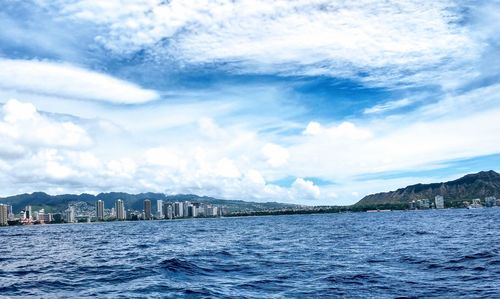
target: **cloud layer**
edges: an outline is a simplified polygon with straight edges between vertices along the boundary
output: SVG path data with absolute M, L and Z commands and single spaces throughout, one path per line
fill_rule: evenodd
M 32 60 L 18 60 L 0 59 L 0 88 L 68 98 L 73 99 L 102 101 L 114 103 L 127 104 L 135 104 L 148 102 L 159 98 L 158 94 L 152 90 L 143 89 L 136 85 L 125 81 L 114 78 L 108 75 L 95 72 L 67 64 Z
M 274 73 L 286 75 L 329 76 L 353 78 L 379 85 L 398 84 L 432 84 L 463 67 L 480 56 L 480 46 L 472 34 L 460 25 L 465 17 L 459 4 L 448 0 L 434 1 L 427 3 L 412 0 L 400 1 L 378 1 L 366 0 L 353 2 L 309 1 L 162 1 L 148 0 L 125 4 L 117 0 L 103 2 L 99 1 L 75 1 L 59 3 L 60 16 L 70 19 L 90 22 L 102 28 L 96 40 L 112 52 L 127 55 L 146 49 L 155 59 L 173 59 L 185 64 L 205 64 L 222 63 L 235 72 Z

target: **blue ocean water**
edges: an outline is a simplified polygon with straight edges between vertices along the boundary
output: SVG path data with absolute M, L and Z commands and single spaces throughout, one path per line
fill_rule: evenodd
M 46 225 L 0 228 L 0 297 L 69 298 L 176 298 L 180 297 L 199 298 L 336 298 L 413 298 L 421 297 L 458 298 L 500 298 L 500 208 L 470 210 L 437 210 L 405 212 L 304 215 L 183 220 L 175 221 L 123 222 L 65 225 Z

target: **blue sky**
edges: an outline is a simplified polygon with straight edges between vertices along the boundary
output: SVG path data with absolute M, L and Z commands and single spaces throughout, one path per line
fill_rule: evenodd
M 0 14 L 0 197 L 25 192 L 44 191 L 52 194 L 108 191 L 188 193 L 234 199 L 290 202 L 308 204 L 351 204 L 370 193 L 390 190 L 410 184 L 449 180 L 471 172 L 490 169 L 499 170 L 500 140 L 500 74 L 499 1 L 360 1 L 159 1 L 153 0 L 119 1 L 12 0 L 2 4 Z

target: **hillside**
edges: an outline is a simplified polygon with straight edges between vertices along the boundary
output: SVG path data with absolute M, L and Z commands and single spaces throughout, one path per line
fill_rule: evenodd
M 432 199 L 437 195 L 442 195 L 449 206 L 455 206 L 465 200 L 475 198 L 483 198 L 486 196 L 493 196 L 500 197 L 500 174 L 491 170 L 467 175 L 456 180 L 441 183 L 423 184 L 418 184 L 399 189 L 395 191 L 379 193 L 366 196 L 354 205 L 357 206 L 404 205 L 411 201 L 425 198 Z
M 111 208 L 117 199 L 123 199 L 127 209 L 142 210 L 144 199 L 149 199 L 153 201 L 156 206 L 156 200 L 162 200 L 168 202 L 182 201 L 201 202 L 224 206 L 230 211 L 257 211 L 269 209 L 288 208 L 296 207 L 296 205 L 271 202 L 267 202 L 263 203 L 238 200 L 226 200 L 209 197 L 202 197 L 190 194 L 168 195 L 161 193 L 148 193 L 132 194 L 117 192 L 105 193 L 101 193 L 97 195 L 85 194 L 76 195 L 72 194 L 58 195 L 51 195 L 41 192 L 36 192 L 29 194 L 22 194 L 4 198 L 0 198 L 0 203 L 9 204 L 13 206 L 14 211 L 18 211 L 29 205 L 37 207 L 43 207 L 49 211 L 64 211 L 70 202 L 85 202 L 94 205 L 97 200 L 103 200 L 106 207 Z

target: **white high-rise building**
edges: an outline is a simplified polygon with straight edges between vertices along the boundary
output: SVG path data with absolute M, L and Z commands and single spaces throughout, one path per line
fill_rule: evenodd
M 436 195 L 438 196 L 435 196 L 435 203 L 436 209 L 444 209 L 444 197 L 440 195 Z
M 168 204 L 166 207 L 166 215 L 165 213 L 166 218 L 171 219 L 173 218 L 173 208 L 171 204 Z
M 159 218 L 162 219 L 164 218 L 163 207 L 163 200 L 157 200 L 157 213 Z
M 126 220 L 126 213 L 124 204 L 123 200 L 119 199 L 117 201 L 116 199 L 115 205 L 116 219 L 119 220 Z
M 69 223 L 75 223 L 76 221 L 75 216 L 75 212 L 74 207 L 69 207 L 66 211 L 66 222 Z
M 100 200 L 99 199 L 96 203 L 96 215 L 97 221 L 103 221 L 104 219 L 104 201 Z
M 4 226 L 8 225 L 8 209 L 7 205 L 1 204 L 0 205 L 0 226 Z

